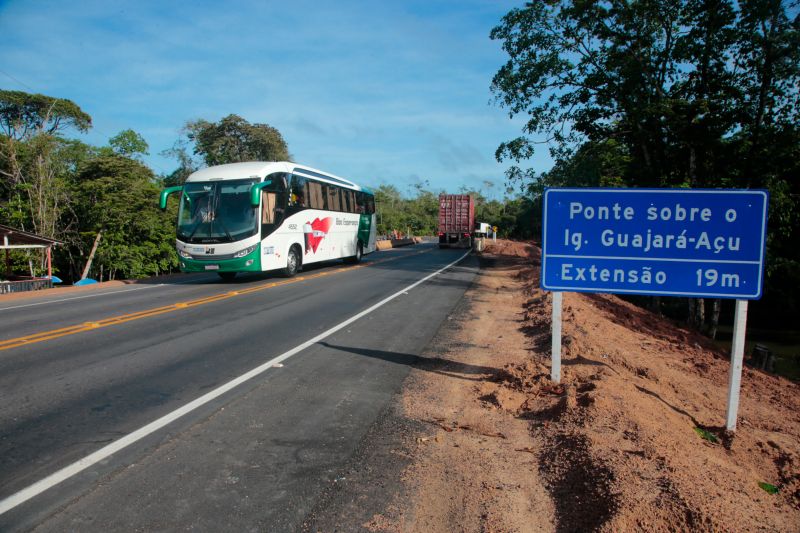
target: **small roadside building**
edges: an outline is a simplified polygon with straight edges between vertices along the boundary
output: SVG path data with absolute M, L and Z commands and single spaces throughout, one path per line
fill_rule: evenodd
M 53 287 L 52 264 L 52 247 L 63 243 L 59 241 L 13 228 L 0 224 L 0 249 L 4 250 L 5 262 L 5 271 L 4 280 L 0 281 L 0 293 L 27 291 Z M 36 277 L 16 275 L 11 271 L 10 251 L 15 249 L 40 249 L 44 251 L 47 265 L 47 277 Z

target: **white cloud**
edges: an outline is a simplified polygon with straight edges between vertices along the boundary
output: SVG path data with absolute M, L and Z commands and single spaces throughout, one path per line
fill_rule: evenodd
M 28 87 L 13 87 L 72 99 L 93 116 L 96 130 L 86 139 L 99 144 L 128 126 L 143 134 L 151 148 L 149 163 L 165 172 L 174 164 L 156 154 L 173 145 L 184 122 L 198 118 L 215 120 L 234 112 L 253 122 L 267 122 L 282 131 L 293 154 L 302 162 L 357 179 L 361 175 L 407 183 L 422 175 L 435 188 L 458 189 L 465 179 L 502 181 L 505 167 L 493 161 L 496 145 L 519 134 L 521 121 L 509 121 L 504 111 L 488 104 L 490 78 L 505 59 L 487 33 L 516 2 L 487 0 L 378 2 L 352 0 L 326 4 L 304 0 L 287 3 L 249 1 L 176 3 L 148 1 L 45 2 L 20 0 L 0 6 L 0 68 L 23 81 Z

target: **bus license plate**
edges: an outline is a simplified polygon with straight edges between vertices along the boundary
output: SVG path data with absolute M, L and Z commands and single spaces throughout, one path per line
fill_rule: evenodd
M 209 264 L 211 265 L 205 265 L 205 270 L 219 270 L 219 265 L 213 264 Z

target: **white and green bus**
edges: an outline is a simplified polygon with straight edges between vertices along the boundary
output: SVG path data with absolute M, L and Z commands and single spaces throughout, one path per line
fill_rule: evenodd
M 160 198 L 160 207 L 165 210 L 169 194 L 180 193 L 176 246 L 182 272 L 200 272 L 215 271 L 224 279 L 231 279 L 239 272 L 281 270 L 286 277 L 294 276 L 304 264 L 341 259 L 351 262 L 360 262 L 362 255 L 375 251 L 376 232 L 374 196 L 369 190 L 341 177 L 290 162 L 246 162 L 204 168 L 190 175 L 184 185 L 163 189 Z

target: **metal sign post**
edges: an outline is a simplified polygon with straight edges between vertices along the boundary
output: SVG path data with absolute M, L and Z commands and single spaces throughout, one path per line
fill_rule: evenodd
M 759 299 L 762 293 L 765 252 L 768 192 L 763 190 L 548 188 L 543 195 L 542 255 L 541 287 L 553 292 L 552 379 L 560 381 L 561 316 L 562 291 L 677 296 L 695 298 L 728 298 L 737 300 L 727 420 L 727 428 L 733 432 L 736 425 L 746 324 L 746 300 Z
M 736 302 L 733 332 L 733 339 L 731 353 L 731 364 L 728 397 L 726 420 L 726 429 L 732 432 L 736 430 L 740 391 L 741 377 L 743 365 L 743 357 L 745 341 L 745 336 L 748 302 L 747 300 L 737 300 Z
M 562 301 L 562 292 L 557 291 L 552 293 L 552 322 L 551 365 L 551 380 L 555 383 L 560 383 L 561 375 L 561 357 Z

